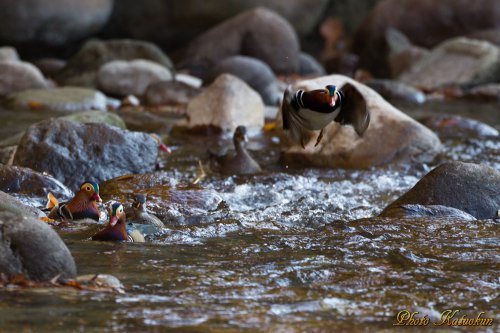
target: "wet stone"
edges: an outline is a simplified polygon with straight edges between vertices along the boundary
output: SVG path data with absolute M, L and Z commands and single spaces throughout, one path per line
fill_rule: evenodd
M 61 88 L 28 90 L 9 95 L 6 103 L 8 107 L 15 109 L 27 109 L 45 111 L 68 112 L 72 112 L 92 110 L 96 110 L 107 111 L 106 98 L 101 92 L 91 89 L 75 87 L 59 87 Z

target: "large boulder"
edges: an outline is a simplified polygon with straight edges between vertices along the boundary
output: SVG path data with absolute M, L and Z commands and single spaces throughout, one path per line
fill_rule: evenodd
M 0 97 L 16 92 L 28 89 L 41 88 L 45 88 L 47 84 L 43 75 L 40 70 L 30 63 L 13 60 L 7 60 L 3 61 L 0 61 Z
M 47 281 L 59 276 L 63 278 L 74 278 L 76 275 L 76 265 L 70 252 L 58 234 L 47 224 L 39 220 L 19 214 L 6 211 L 0 211 L 0 273 L 4 274 L 8 277 L 12 277 L 17 275 L 22 274 L 29 279 L 37 281 Z
M 275 11 L 289 21 L 300 36 L 308 36 L 313 33 L 328 4 L 328 0 L 290 0 L 286 1 L 280 0 L 219 0 L 215 2 L 200 0 L 145 0 L 141 1 L 131 0 L 115 1 L 113 13 L 105 30 L 105 36 L 115 38 L 121 36 L 150 40 L 160 45 L 163 49 L 172 50 L 178 49 L 197 36 L 223 21 L 257 6 L 263 6 Z
M 441 143 L 438 137 L 430 130 L 397 109 L 386 101 L 377 93 L 365 85 L 341 75 L 332 75 L 315 79 L 299 82 L 294 85 L 295 88 L 309 90 L 323 88 L 327 85 L 332 84 L 340 87 L 346 83 L 353 84 L 364 97 L 371 116 L 371 121 L 363 137 L 359 137 L 353 128 L 333 122 L 326 126 L 323 138 L 317 147 L 313 147 L 318 134 L 312 136 L 310 141 L 304 150 L 299 144 L 293 144 L 286 140 L 282 153 L 283 162 L 293 164 L 318 167 L 365 168 L 387 164 L 393 162 L 427 162 L 433 159 L 441 150 Z
M 45 111 L 68 112 L 73 112 L 91 110 L 96 110 L 107 111 L 107 105 L 106 96 L 100 92 L 92 89 L 73 87 L 61 87 L 49 89 L 31 89 L 11 94 L 7 98 L 6 103 L 10 109 L 28 109 Z
M 22 139 L 15 154 L 13 164 L 30 168 L 40 172 L 47 172 L 73 190 L 77 190 L 80 184 L 86 180 L 94 180 L 98 182 L 128 173 L 139 173 L 153 171 L 158 153 L 158 144 L 149 134 L 138 132 L 132 132 L 103 124 L 92 123 L 80 124 L 62 119 L 55 119 L 40 122 L 29 127 Z
M 446 41 L 435 48 L 426 56 L 414 64 L 406 71 L 399 76 L 399 80 L 405 83 L 415 86 L 424 88 L 428 90 L 450 84 L 460 84 L 469 85 L 490 82 L 496 82 L 500 77 L 500 48 L 493 44 L 483 41 L 469 39 L 460 37 Z
M 242 125 L 251 128 L 261 128 L 264 124 L 264 105 L 260 95 L 251 88 L 244 82 L 234 76 L 227 74 L 222 74 L 209 86 L 189 102 L 187 109 L 188 123 L 188 128 L 210 127 L 214 127 L 224 131 L 228 131 L 233 132 L 237 126 Z
M 162 81 L 153 83 L 148 86 L 145 92 L 144 97 L 145 103 L 148 105 L 187 105 L 190 100 L 200 92 L 200 89 L 192 86 L 184 82 L 176 80 L 170 80 L 168 81 Z
M 478 0 L 473 2 L 465 0 L 444 0 L 440 1 L 426 0 L 384 0 L 379 2 L 359 27 L 353 41 L 353 51 L 360 55 L 360 65 L 368 69 L 377 76 L 388 76 L 387 57 L 387 44 L 384 36 L 388 27 L 396 28 L 407 36 L 415 45 L 431 48 L 447 39 L 468 34 L 474 31 L 500 27 L 500 13 L 497 0 Z
M 87 41 L 76 54 L 70 58 L 66 66 L 56 77 L 57 82 L 67 85 L 87 86 L 96 87 L 97 73 L 101 66 L 109 62 L 116 60 L 121 60 L 128 61 L 138 59 L 142 59 L 155 62 L 171 70 L 174 68 L 170 59 L 159 47 L 152 43 L 144 41 L 124 39 L 116 39 L 107 41 L 93 40 Z
M 16 49 L 12 47 L 8 46 L 4 46 L 0 47 L 0 61 L 19 61 L 20 59 Z
M 59 181 L 51 176 L 40 173 L 29 168 L 13 166 L 0 165 L 0 190 L 7 193 L 12 193 L 46 198 L 49 192 L 56 196 L 60 200 L 64 201 L 69 199 L 73 196 L 73 192 L 71 191 Z
M 9 212 L 20 215 L 24 215 L 28 217 L 35 218 L 45 217 L 47 215 L 39 209 L 23 203 L 23 202 L 16 198 L 0 190 L 0 212 Z
M 40 45 L 63 45 L 71 41 L 79 40 L 96 32 L 106 23 L 110 14 L 114 0 L 88 0 L 84 1 L 58 0 L 47 1 L 39 0 L 27 0 L 25 1 L 9 1 L 0 3 L 0 11 L 2 15 L 0 22 L 0 42 L 21 44 L 25 45 L 29 43 Z
M 225 21 L 199 36 L 190 43 L 183 53 L 183 59 L 179 66 L 189 68 L 203 77 L 206 72 L 221 60 L 227 57 L 242 54 L 259 59 L 268 64 L 275 73 L 282 74 L 290 74 L 299 72 L 299 43 L 297 35 L 289 23 L 283 18 L 274 12 L 263 8 L 257 8 L 245 12 Z
M 260 94 L 263 100 L 266 105 L 275 105 L 279 103 L 280 93 L 276 77 L 270 67 L 265 63 L 255 58 L 244 56 L 233 56 L 225 59 L 218 63 L 214 68 L 209 71 L 209 75 L 205 78 L 204 82 L 205 86 L 210 84 L 220 75 L 226 73 L 234 75 L 247 83 L 252 88 Z
M 388 206 L 379 216 L 391 216 L 395 210 L 402 206 L 414 204 L 425 205 L 437 205 L 446 206 L 458 209 L 467 213 L 479 219 L 492 219 L 498 216 L 498 212 L 500 209 L 500 172 L 490 167 L 479 164 L 459 162 L 448 162 L 437 167 L 421 179 L 415 186 L 402 196 Z
M 107 94 L 122 96 L 130 95 L 141 96 L 145 93 L 146 89 L 150 84 L 162 81 L 171 80 L 173 76 L 169 70 L 163 66 L 151 61 L 139 59 L 138 60 L 128 61 L 116 60 L 107 63 L 100 68 L 97 75 L 97 79 L 98 87 Z

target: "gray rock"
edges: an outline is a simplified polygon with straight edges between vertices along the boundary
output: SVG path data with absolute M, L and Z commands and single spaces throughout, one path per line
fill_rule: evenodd
M 39 281 L 47 281 L 59 275 L 63 278 L 74 278 L 76 275 L 76 265 L 70 252 L 59 236 L 50 226 L 43 222 L 29 217 L 4 211 L 0 211 L 0 272 L 5 274 L 9 277 L 21 274 L 32 280 Z
M 427 48 L 431 48 L 448 39 L 469 34 L 478 30 L 483 30 L 493 28 L 498 28 L 500 20 L 500 12 L 498 8 L 498 0 L 484 0 L 471 2 L 466 0 L 442 0 L 438 2 L 431 0 L 383 0 L 378 2 L 373 9 L 359 26 L 353 39 L 352 50 L 360 56 L 360 65 L 368 70 L 377 77 L 388 77 L 389 73 L 387 64 L 388 48 L 386 37 L 387 28 L 394 28 L 400 31 L 410 39 L 413 44 Z
M 8 46 L 2 46 L 4 47 L 0 47 L 0 61 L 19 61 L 20 59 L 16 49 L 12 47 Z
M 14 158 L 14 165 L 24 166 L 40 172 L 47 172 L 73 190 L 77 190 L 79 185 L 86 180 L 94 180 L 98 182 L 129 173 L 139 173 L 153 171 L 158 153 L 158 144 L 151 136 L 145 133 L 125 131 L 108 125 L 92 123 L 86 124 L 80 124 L 62 119 L 46 120 L 31 126 L 21 140 Z
M 499 132 L 494 128 L 477 120 L 456 115 L 450 115 L 443 114 L 439 115 L 435 115 L 420 117 L 417 120 L 441 136 L 449 138 L 480 137 L 499 136 Z
M 385 208 L 381 215 L 389 214 L 396 207 L 409 204 L 428 205 L 439 205 L 456 208 L 469 214 L 478 219 L 492 219 L 496 217 L 500 206 L 500 172 L 490 167 L 484 165 L 478 164 L 458 162 L 448 162 L 437 167 L 426 175 L 411 189 L 402 196 Z
M 21 92 L 10 94 L 6 103 L 10 109 L 29 109 L 46 111 L 67 112 L 71 112 L 93 110 L 107 111 L 106 97 L 100 92 L 92 89 L 73 87 L 59 87 L 61 88 L 43 89 L 39 89 L 25 90 Z
M 29 63 L 15 60 L 0 61 L 0 96 L 4 96 L 14 92 L 16 92 L 28 89 L 41 88 L 45 88 L 47 84 L 41 72 L 36 67 Z
M 183 60 L 179 66 L 190 68 L 196 72 L 200 72 L 201 76 L 222 59 L 235 55 L 242 54 L 256 58 L 268 64 L 275 73 L 282 74 L 288 74 L 297 73 L 299 69 L 299 44 L 297 35 L 289 23 L 275 12 L 262 8 L 257 8 L 242 13 L 218 25 L 194 39 L 184 51 Z
M 431 52 L 428 50 L 420 47 L 412 46 L 399 52 L 391 54 L 388 59 L 389 70 L 390 72 L 390 77 L 395 78 L 399 77 L 402 73 L 408 70 L 415 64 L 429 54 Z
M 500 83 L 493 83 L 491 84 L 486 84 L 477 86 L 467 91 L 464 96 L 465 98 L 488 102 L 496 102 L 500 103 Z
M 313 57 L 309 54 L 302 52 L 301 52 L 299 56 L 299 74 L 303 76 L 323 76 L 327 74 L 325 70 L 321 64 Z
M 201 89 L 195 88 L 190 85 L 180 81 L 162 81 L 150 84 L 147 88 L 144 95 L 145 103 L 148 105 L 182 105 L 186 104 L 195 96 L 200 92 Z
M 63 45 L 68 42 L 79 40 L 97 32 L 106 22 L 111 12 L 113 0 L 89 0 L 85 1 L 55 0 L 49 2 L 41 0 L 28 0 L 16 2 L 1 2 L 0 11 L 3 15 L 0 21 L 0 41 L 20 44 L 33 43 L 45 45 Z
M 324 128 L 324 136 L 318 146 L 314 147 L 318 133 L 312 133 L 310 141 L 306 142 L 306 149 L 302 148 L 300 144 L 294 144 L 285 139 L 282 151 L 282 159 L 284 163 L 318 167 L 361 169 L 398 162 L 430 162 L 441 151 L 442 146 L 438 137 L 430 130 L 394 107 L 374 91 L 365 85 L 341 75 L 332 75 L 295 83 L 294 88 L 309 90 L 323 88 L 330 83 L 340 87 L 347 82 L 355 86 L 365 99 L 371 118 L 369 125 L 362 138 L 358 136 L 353 128 L 332 122 Z M 281 124 L 280 118 L 277 124 Z
M 364 82 L 368 86 L 373 89 L 377 92 L 383 97 L 388 100 L 400 100 L 419 104 L 425 102 L 426 98 L 425 94 L 421 91 L 413 87 L 397 81 L 380 79 L 374 79 Z
M 44 217 L 47 215 L 37 208 L 27 205 L 22 202 L 14 197 L 0 190 L 0 212 L 10 212 L 16 214 L 24 215 L 28 217 L 35 218 Z
M 444 206 L 440 205 L 430 205 L 408 204 L 404 204 L 399 206 L 394 206 L 387 210 L 381 215 L 382 217 L 401 218 L 416 218 L 425 217 L 454 218 L 464 220 L 473 221 L 477 219 L 475 217 L 461 210 L 451 207 Z
M 0 165 L 0 190 L 7 193 L 12 193 L 30 196 L 36 196 L 46 198 L 49 192 L 56 196 L 61 201 L 69 200 L 73 196 L 73 192 L 71 191 L 59 181 L 51 176 L 37 172 L 29 168 L 13 166 Z
M 132 95 L 141 96 L 145 93 L 146 89 L 150 84 L 158 82 L 172 79 L 172 73 L 165 67 L 151 61 L 139 59 L 140 60 L 126 61 L 119 60 L 108 62 L 99 69 L 97 76 L 98 87 L 106 93 L 114 95 L 123 96 Z
M 500 48 L 497 46 L 484 41 L 475 40 L 463 38 L 458 38 L 446 41 L 435 48 L 430 53 L 399 76 L 399 80 L 405 83 L 418 87 L 422 87 L 430 90 L 442 86 L 449 84 L 475 84 L 491 82 L 495 82 L 500 76 Z
M 270 67 L 265 63 L 255 58 L 244 56 L 233 56 L 225 59 L 218 63 L 213 69 L 209 71 L 209 75 L 204 79 L 204 85 L 209 85 L 220 75 L 225 73 L 233 75 L 244 81 L 252 88 L 260 94 L 263 100 L 266 105 L 274 105 L 278 104 L 282 93 L 279 89 L 277 84 L 276 77 Z
M 207 127 L 214 127 L 226 131 L 233 132 L 238 125 L 243 125 L 249 128 L 261 128 L 264 124 L 264 105 L 259 94 L 238 78 L 229 74 L 222 74 L 209 86 L 189 102 L 187 109 L 188 123 L 188 128 Z
M 105 32 L 106 36 L 114 37 L 119 36 L 129 36 L 140 39 L 151 40 L 165 49 L 176 49 L 182 47 L 193 39 L 219 23 L 234 16 L 258 6 L 264 6 L 278 13 L 290 22 L 299 35 L 307 36 L 313 33 L 320 19 L 324 16 L 328 0 L 290 0 L 286 1 L 280 0 L 219 0 L 215 2 L 209 2 L 201 0 L 145 0 L 141 1 L 131 0 L 115 1 L 113 15 Z M 359 16 L 359 12 L 355 13 Z
M 173 71 L 174 67 L 170 59 L 162 50 L 152 43 L 144 41 L 125 39 L 106 40 L 108 41 L 93 40 L 87 41 L 76 54 L 68 60 L 66 67 L 56 76 L 56 81 L 68 85 L 87 86 L 96 87 L 97 73 L 101 66 L 111 61 L 120 60 L 128 61 L 138 59 L 142 59 L 155 62 Z

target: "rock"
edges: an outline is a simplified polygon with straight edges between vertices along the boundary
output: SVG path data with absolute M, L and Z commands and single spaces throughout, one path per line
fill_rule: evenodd
M 157 216 L 163 221 L 167 219 L 176 224 L 184 224 L 186 217 L 189 221 L 189 216 L 197 216 L 202 212 L 214 211 L 222 200 L 218 193 L 212 189 L 205 189 L 198 185 L 186 184 L 178 184 L 168 173 L 162 172 L 156 172 L 154 173 L 138 174 L 128 175 L 124 177 L 120 177 L 100 183 L 100 193 L 103 200 L 116 200 L 124 204 L 125 208 L 129 206 L 127 202 L 132 203 L 134 195 L 142 193 L 147 195 L 147 208 L 149 212 Z
M 207 85 L 211 84 L 219 75 L 226 73 L 231 74 L 246 82 L 249 86 L 260 94 L 263 100 L 266 105 L 274 105 L 278 104 L 282 93 L 278 87 L 275 75 L 269 66 L 265 63 L 255 58 L 244 56 L 233 56 L 225 59 L 218 63 L 214 68 L 210 70 L 208 76 L 204 79 L 204 84 Z
M 42 211 L 37 208 L 27 205 L 22 202 L 14 197 L 0 190 L 0 212 L 9 212 L 20 215 L 24 215 L 31 218 L 37 218 L 47 216 Z
M 389 73 L 387 63 L 388 52 L 385 34 L 388 28 L 397 29 L 407 36 L 412 43 L 420 47 L 431 48 L 448 39 L 465 35 L 474 31 L 500 27 L 500 13 L 497 9 L 498 0 L 484 0 L 472 2 L 464 0 L 443 0 L 438 2 L 431 0 L 409 0 L 405 1 L 393 0 L 383 0 L 378 3 L 360 25 L 355 33 L 352 50 L 359 55 L 361 67 L 367 69 L 378 77 L 388 77 Z
M 429 218 L 437 217 L 444 218 L 442 217 L 473 221 L 477 219 L 469 214 L 461 210 L 451 207 L 444 206 L 440 205 L 428 205 L 410 204 L 406 204 L 395 207 L 393 207 L 385 212 L 382 217 L 399 218 L 408 218 L 431 217 Z
M 8 165 L 12 165 L 13 159 L 14 154 L 17 149 L 17 145 L 6 145 L 4 146 L 0 145 L 0 164 Z
M 20 274 L 24 275 L 29 279 L 37 281 L 46 281 L 56 277 L 59 275 L 63 278 L 74 278 L 76 275 L 76 265 L 70 252 L 59 236 L 50 226 L 43 222 L 30 217 L 5 211 L 0 211 L 0 272 L 10 277 Z
M 206 72 L 224 58 L 240 54 L 256 58 L 268 64 L 275 73 L 282 74 L 288 74 L 297 73 L 299 69 L 299 42 L 295 32 L 288 22 L 276 13 L 264 8 L 257 8 L 242 13 L 218 25 L 194 39 L 184 51 L 180 67 L 187 67 L 204 77 Z
M 1 47 L 0 48 L 0 62 L 3 61 L 19 61 L 20 59 L 16 49 L 12 47 L 8 46 L 3 46 Z
M 464 96 L 465 98 L 470 99 L 487 102 L 500 102 L 500 83 L 494 83 L 492 84 L 488 84 L 477 86 L 467 91 Z
M 331 123 L 324 130 L 324 136 L 318 146 L 314 147 L 318 133 L 316 133 L 304 149 L 299 145 L 292 145 L 285 143 L 282 153 L 282 160 L 286 163 L 317 167 L 342 168 L 353 168 L 357 169 L 397 162 L 423 162 L 432 160 L 441 150 L 442 146 L 439 139 L 433 132 L 394 107 L 373 90 L 366 86 L 346 77 L 339 75 L 332 75 L 296 83 L 294 87 L 308 90 L 322 88 L 329 84 L 333 84 L 340 87 L 347 82 L 355 86 L 364 97 L 371 115 L 371 121 L 363 137 L 359 137 L 351 127 L 341 126 L 337 123 Z M 277 120 L 280 125 L 281 120 Z
M 60 46 L 72 41 L 80 40 L 97 32 L 107 21 L 113 5 L 113 0 L 89 0 L 81 2 L 77 2 L 70 0 L 56 0 L 48 2 L 41 0 L 27 0 L 29 1 L 0 3 L 0 12 L 3 13 L 3 18 L 0 22 L 0 41 L 19 44 L 54 45 Z
M 469 214 L 478 219 L 494 219 L 500 206 L 500 172 L 490 167 L 479 164 L 459 162 L 448 162 L 437 167 L 422 178 L 415 186 L 402 196 L 385 208 L 380 215 L 382 217 L 391 212 L 394 207 L 411 204 L 428 205 L 439 205 L 456 208 Z
M 412 46 L 397 53 L 391 54 L 388 59 L 389 65 L 390 77 L 395 78 L 399 77 L 400 75 L 426 56 L 431 52 L 426 49 L 416 46 Z
M 264 124 L 264 105 L 259 94 L 249 87 L 246 83 L 235 77 L 229 74 L 223 74 L 217 78 L 214 82 L 189 102 L 187 109 L 188 123 L 188 128 L 205 127 L 214 127 L 225 131 L 234 132 L 237 126 L 243 125 L 249 128 L 261 128 Z
M 119 60 L 108 62 L 99 69 L 97 76 L 98 87 L 106 93 L 122 96 L 131 95 L 142 96 L 145 92 L 147 87 L 151 84 L 161 81 L 172 80 L 172 73 L 166 68 L 154 62 L 140 59 L 131 61 L 123 61 Z
M 154 170 L 158 151 L 158 144 L 151 136 L 145 133 L 126 131 L 109 125 L 92 123 L 80 124 L 62 119 L 44 120 L 34 125 L 30 126 L 21 140 L 14 158 L 14 165 L 28 167 L 40 172 L 48 172 L 71 189 L 75 191 L 84 180 L 93 180 L 98 182 L 129 173 L 149 172 Z
M 322 76 L 326 75 L 326 72 L 322 65 L 313 57 L 309 54 L 302 52 L 299 55 L 299 74 L 302 76 Z
M 34 65 L 47 77 L 53 78 L 65 67 L 67 63 L 65 60 L 54 58 L 43 58 L 33 62 Z
M 16 92 L 28 89 L 41 88 L 45 88 L 47 84 L 41 72 L 36 67 L 29 63 L 15 60 L 6 60 L 0 62 L 0 96 L 4 96 L 14 92 Z
M 106 111 L 106 97 L 100 92 L 92 89 L 73 87 L 59 87 L 61 88 L 27 90 L 9 95 L 7 102 L 8 107 L 14 109 L 28 109 L 45 111 L 68 112 L 73 112 L 91 110 L 97 110 Z
M 107 28 L 104 32 L 106 37 L 128 36 L 141 39 L 153 41 L 164 49 L 174 50 L 183 46 L 215 25 L 240 13 L 258 6 L 264 6 L 278 13 L 290 22 L 299 35 L 307 36 L 313 33 L 328 4 L 328 0 L 289 0 L 285 2 L 281 0 L 220 0 L 216 2 L 201 2 L 197 0 L 171 0 L 167 3 L 163 0 L 147 0 L 139 2 L 132 0 L 115 1 L 114 10 Z
M 468 137 L 476 137 L 499 136 L 499 132 L 494 128 L 486 124 L 476 120 L 455 115 L 434 115 L 432 116 L 424 117 L 417 120 L 428 127 L 439 135 L 445 137 L 461 138 Z
M 500 48 L 487 42 L 462 38 L 458 38 L 446 41 L 432 50 L 430 54 L 425 57 L 399 76 L 399 80 L 405 83 L 418 87 L 422 87 L 429 90 L 448 84 L 475 84 L 491 82 L 495 82 L 500 76 Z
M 71 191 L 59 181 L 51 176 L 40 173 L 28 168 L 13 166 L 0 165 L 0 190 L 7 193 L 13 193 L 31 196 L 36 196 L 46 198 L 49 192 L 56 196 L 61 201 L 65 201 L 71 199 L 74 193 Z
M 73 121 L 79 123 L 98 123 L 105 124 L 116 127 L 121 129 L 125 129 L 127 128 L 124 120 L 120 116 L 115 113 L 110 112 L 92 111 L 87 111 L 83 112 L 79 112 L 64 116 L 59 118 Z
M 380 79 L 373 79 L 365 82 L 364 83 L 368 86 L 374 90 L 378 93 L 384 98 L 388 100 L 400 100 L 419 104 L 425 102 L 426 98 L 424 93 L 417 89 L 411 86 L 401 83 L 397 81 Z
M 127 128 L 124 121 L 120 116 L 115 113 L 98 111 L 86 111 L 82 112 L 76 112 L 59 118 L 73 121 L 79 123 L 101 123 L 106 124 L 120 128 L 125 129 Z M 17 145 L 25 134 L 25 131 L 21 131 L 21 132 L 0 141 L 0 147 L 4 148 L 5 157 L 9 154 L 9 151 L 13 152 L 17 149 Z M 0 160 L 3 161 L 7 161 L 2 157 Z
M 173 71 L 174 67 L 170 59 L 164 54 L 162 50 L 152 43 L 144 41 L 124 39 L 116 39 L 107 41 L 93 40 L 86 42 L 83 46 L 74 56 L 70 58 L 65 68 L 56 77 L 56 81 L 63 84 L 68 85 L 86 86 L 95 87 L 97 83 L 96 80 L 97 73 L 101 66 L 109 62 L 117 60 L 129 61 L 139 59 L 152 61 L 161 65 Z
M 151 84 L 148 86 L 144 95 L 145 103 L 148 105 L 173 105 L 186 104 L 195 96 L 199 93 L 200 89 L 195 88 L 190 85 L 180 81 L 160 81 Z
M 200 78 L 187 74 L 181 73 L 176 73 L 175 77 L 175 81 L 181 82 L 187 84 L 192 87 L 195 88 L 201 88 L 203 82 L 202 81 Z

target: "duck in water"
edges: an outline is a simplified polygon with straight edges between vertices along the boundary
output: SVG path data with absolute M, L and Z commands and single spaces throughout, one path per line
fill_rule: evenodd
M 89 218 L 98 221 L 100 216 L 100 212 L 97 206 L 97 202 L 102 202 L 102 201 L 99 195 L 99 187 L 97 183 L 93 182 L 84 182 L 80 187 L 80 189 L 71 200 L 65 203 L 59 203 L 49 192 L 49 203 L 47 207 L 51 209 L 50 213 L 48 214 L 48 218 L 56 220 L 56 219 L 75 220 Z
M 234 132 L 233 139 L 235 150 L 234 154 L 216 155 L 213 153 L 209 152 L 210 157 L 218 164 L 220 172 L 229 175 L 245 175 L 258 173 L 262 171 L 260 166 L 249 153 L 245 147 L 248 140 L 246 135 L 247 131 L 245 126 L 238 126 Z

